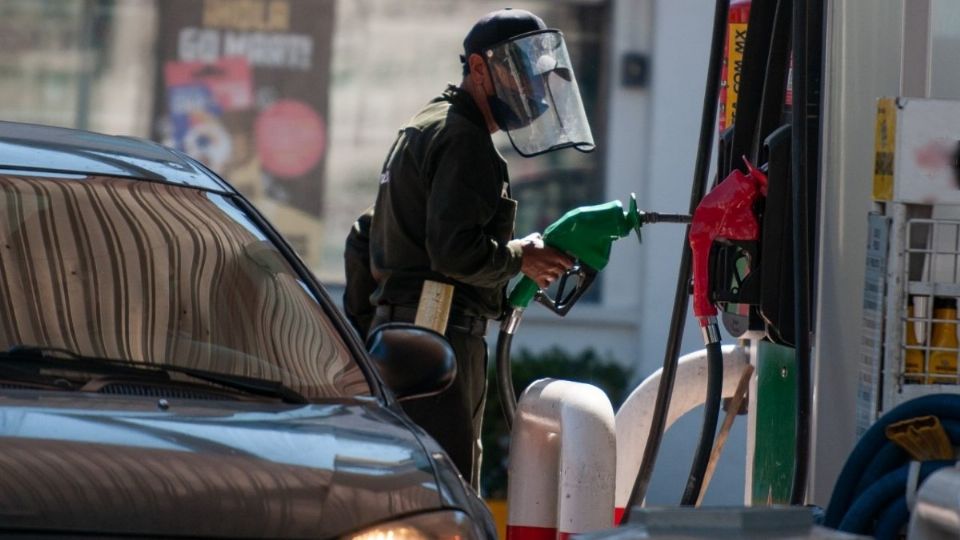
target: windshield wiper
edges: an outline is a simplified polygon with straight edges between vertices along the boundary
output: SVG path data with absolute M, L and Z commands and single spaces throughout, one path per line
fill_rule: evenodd
M 57 369 L 69 371 L 103 373 L 112 374 L 122 373 L 134 375 L 138 374 L 142 375 L 144 370 L 140 365 L 132 362 L 86 356 L 78 354 L 65 348 L 25 345 L 17 345 L 0 352 L 0 362 L 13 361 L 5 363 L 5 367 L 25 371 L 25 368 L 31 368 L 35 371 L 42 369 Z
M 180 373 L 199 379 L 260 396 L 278 398 L 286 402 L 296 404 L 306 404 L 311 403 L 306 397 L 281 383 L 259 379 L 193 369 L 176 365 L 162 364 L 152 365 L 162 370 Z
M 305 396 L 278 382 L 201 370 L 170 364 L 139 363 L 130 361 L 81 355 L 65 348 L 27 345 L 18 345 L 0 352 L 0 363 L 9 360 L 16 363 L 7 363 L 8 367 L 23 368 L 22 361 L 29 361 L 30 367 L 112 374 L 121 374 L 142 377 L 147 373 L 155 375 L 163 375 L 166 380 L 172 382 L 167 375 L 172 372 L 178 373 L 235 390 L 264 397 L 278 398 L 285 402 L 296 404 L 306 404 L 310 402 Z

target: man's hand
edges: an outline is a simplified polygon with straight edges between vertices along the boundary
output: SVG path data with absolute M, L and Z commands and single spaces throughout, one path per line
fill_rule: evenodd
M 511 241 L 511 244 L 519 245 L 523 252 L 521 272 L 535 281 L 540 288 L 545 288 L 565 273 L 565 271 L 572 267 L 574 262 L 571 258 L 559 251 L 544 244 L 540 233 L 534 233 L 523 238 Z

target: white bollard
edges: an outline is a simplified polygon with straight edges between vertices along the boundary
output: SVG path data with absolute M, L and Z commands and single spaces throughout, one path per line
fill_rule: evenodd
M 609 528 L 613 525 L 614 486 L 616 458 L 614 415 L 609 399 L 599 388 L 588 384 L 542 378 L 530 385 L 520 397 L 511 438 L 508 486 L 508 507 L 507 536 L 508 540 L 525 540 L 566 539 L 569 535 Z
M 620 522 L 642 460 L 649 432 L 662 370 L 661 368 L 645 379 L 628 397 L 616 414 L 617 471 L 616 476 L 616 523 Z M 704 349 L 682 356 L 679 360 L 672 397 L 666 420 L 665 431 L 679 418 L 705 401 L 706 389 L 707 353 Z M 722 393 L 723 398 L 732 397 L 743 371 L 749 363 L 749 355 L 745 348 L 726 344 L 723 348 L 724 366 Z

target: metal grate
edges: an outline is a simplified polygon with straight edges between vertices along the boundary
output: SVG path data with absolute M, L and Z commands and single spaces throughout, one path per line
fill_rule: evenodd
M 956 308 L 960 293 L 960 221 L 941 219 L 911 219 L 907 221 L 905 258 L 902 270 L 903 296 L 901 300 L 904 307 L 900 315 L 901 327 L 899 347 L 900 362 L 893 364 L 899 368 L 892 374 L 899 384 L 960 384 L 958 361 L 960 350 L 958 345 Z
M 115 383 L 111 383 L 105 385 L 97 390 L 97 393 L 105 394 L 146 397 L 205 400 L 224 399 L 222 394 L 214 392 L 193 391 L 193 390 L 145 384 Z

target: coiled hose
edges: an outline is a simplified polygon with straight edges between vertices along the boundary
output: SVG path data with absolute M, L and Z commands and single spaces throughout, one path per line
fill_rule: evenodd
M 960 444 L 960 394 L 931 394 L 901 404 L 890 411 L 873 424 L 861 438 L 848 458 L 839 476 L 825 514 L 824 525 L 846 531 L 863 533 L 864 523 L 872 524 L 876 521 L 876 533 L 888 538 L 897 533 L 909 515 L 904 502 L 902 507 L 895 493 L 904 493 L 906 464 L 910 457 L 886 437 L 885 430 L 891 424 L 911 418 L 930 415 L 937 416 L 954 445 Z M 938 468 L 937 463 L 953 464 L 953 461 L 940 462 L 933 461 L 924 463 L 921 473 L 922 478 Z
M 901 528 L 909 518 L 909 511 L 906 504 L 905 488 L 908 478 L 910 464 L 906 464 L 885 475 L 872 484 L 869 488 L 857 497 L 838 526 L 839 530 L 850 533 L 871 535 L 875 532 L 888 538 L 897 538 Z M 918 482 L 921 482 L 934 472 L 942 468 L 954 465 L 954 460 L 926 461 L 921 464 Z

